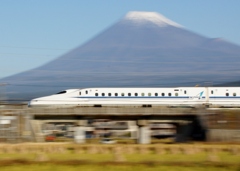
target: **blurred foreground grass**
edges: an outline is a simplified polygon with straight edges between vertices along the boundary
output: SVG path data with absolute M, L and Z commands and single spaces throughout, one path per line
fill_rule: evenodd
M 69 171 L 73 171 L 83 169 L 86 171 L 103 171 L 134 170 L 138 169 L 138 171 L 145 170 L 169 170 L 167 171 L 178 170 L 183 171 L 194 170 L 198 171 L 205 170 L 233 170 L 240 171 L 240 145 L 236 144 L 152 144 L 148 145 L 124 144 L 120 145 L 118 144 L 110 145 L 88 144 L 77 145 L 75 144 L 45 143 L 39 144 L 17 144 L 13 145 L 3 144 L 0 145 L 0 171 L 12 171 L 35 170 L 33 171 L 44 170 L 52 170 L 56 171 L 60 170 Z
M 133 166 L 125 165 L 96 165 L 87 165 L 67 166 L 58 165 L 44 164 L 34 164 L 36 165 L 32 165 L 16 166 L 17 165 L 1 167 L 1 171 L 131 171 L 135 170 L 140 171 L 154 171 L 158 170 L 163 171 L 208 171 L 206 170 L 213 171 L 227 171 L 225 170 L 234 171 L 239 171 L 240 167 L 219 167 L 207 166 L 207 167 L 199 165 L 200 166 L 190 166 L 192 167 L 186 166 L 159 166 L 161 165 L 153 166 L 141 165 L 141 164 Z

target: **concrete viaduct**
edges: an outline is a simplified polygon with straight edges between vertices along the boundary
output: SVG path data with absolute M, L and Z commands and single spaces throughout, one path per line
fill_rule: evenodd
M 190 139 L 196 138 L 202 140 L 206 140 L 206 131 L 207 129 L 204 123 L 204 120 L 202 116 L 209 115 L 212 113 L 204 108 L 182 108 L 160 107 L 135 107 L 127 106 L 125 107 L 83 107 L 61 108 L 27 108 L 25 112 L 27 113 L 32 123 L 36 127 L 42 123 L 45 122 L 59 121 L 60 122 L 72 121 L 76 122 L 76 129 L 78 133 L 74 134 L 78 137 L 84 139 L 84 136 L 80 136 L 83 134 L 86 127 L 86 120 L 93 119 L 98 119 L 123 120 L 130 120 L 135 121 L 138 128 L 137 142 L 141 144 L 147 144 L 151 143 L 151 137 L 149 129 L 149 125 L 150 121 L 157 121 L 161 123 L 170 123 L 176 125 L 176 131 L 175 142 L 184 142 Z

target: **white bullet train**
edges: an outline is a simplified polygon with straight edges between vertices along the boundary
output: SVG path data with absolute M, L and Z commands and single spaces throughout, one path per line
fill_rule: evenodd
M 95 88 L 73 89 L 69 89 L 58 93 L 53 95 L 38 98 L 34 99 L 29 102 L 29 107 L 61 107 L 84 106 L 93 106 L 97 107 L 106 106 L 141 106 L 145 107 L 162 106 L 167 106 L 172 107 L 176 106 L 193 107 L 201 106 L 216 107 L 240 107 L 240 87 L 178 87 L 174 88 Z

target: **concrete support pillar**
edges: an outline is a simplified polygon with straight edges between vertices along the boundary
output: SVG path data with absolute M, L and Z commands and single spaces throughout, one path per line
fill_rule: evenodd
M 43 122 L 39 120 L 31 120 L 30 122 L 32 130 L 32 133 L 34 138 L 36 142 L 43 142 L 45 141 L 44 136 L 44 134 L 42 132 L 42 127 L 41 127 Z
M 149 144 L 151 143 L 151 139 L 150 130 L 149 126 L 141 126 L 139 127 L 138 142 L 140 144 Z
M 77 125 L 74 129 L 74 142 L 77 143 L 85 143 L 86 139 L 86 127 L 85 127 L 87 123 L 86 122 L 85 120 L 81 120 L 77 121 L 76 125 Z
M 137 124 L 139 126 L 138 137 L 138 141 L 136 141 L 140 144 L 150 144 L 151 142 L 151 136 L 150 127 L 148 125 L 148 120 L 139 120 L 138 119 Z
M 78 126 L 80 127 L 75 127 L 74 132 L 74 142 L 77 143 L 85 143 L 86 138 L 85 127 Z
M 23 132 L 22 134 L 23 138 L 27 140 L 28 141 L 33 141 L 32 130 L 31 131 L 31 126 L 29 125 L 31 125 L 30 121 L 34 118 L 28 113 L 26 113 L 23 118 L 24 118 L 24 123 Z

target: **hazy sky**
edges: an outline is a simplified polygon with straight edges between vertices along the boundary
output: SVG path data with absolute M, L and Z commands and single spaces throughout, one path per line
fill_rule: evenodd
M 0 0 L 0 78 L 8 76 L 40 66 L 79 46 L 112 25 L 124 16 L 128 11 L 152 11 L 160 13 L 166 17 L 182 25 L 190 30 L 210 38 L 215 38 L 220 37 L 236 44 L 240 45 L 240 0 L 37 0 Z

